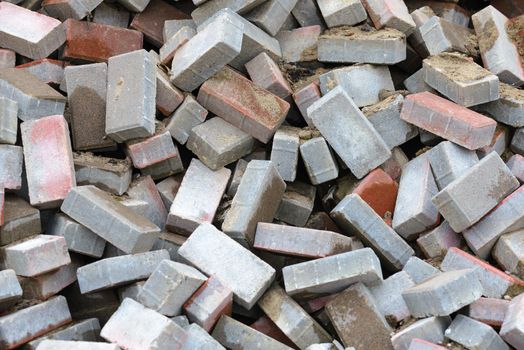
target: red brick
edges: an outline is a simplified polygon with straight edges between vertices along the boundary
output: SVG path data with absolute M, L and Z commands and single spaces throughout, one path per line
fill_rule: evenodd
M 491 144 L 497 123 L 493 119 L 486 117 L 467 108 L 459 105 L 429 92 L 420 92 L 422 93 L 413 94 L 406 97 L 401 111 L 401 119 L 439 136 L 456 143 L 468 149 L 474 150 Z
M 490 298 L 486 298 L 482 297 L 468 306 L 468 315 L 472 318 L 492 326 L 501 326 L 504 320 L 509 303 L 509 301 L 504 299 Z
M 106 62 L 110 57 L 141 49 L 143 45 L 143 37 L 142 33 L 132 30 L 126 29 L 90 22 L 69 19 L 63 23 L 66 25 L 66 44 L 63 53 L 63 57 L 69 59 L 77 59 L 96 62 Z
M 297 349 L 296 345 L 277 327 L 275 323 L 266 316 L 262 316 L 256 321 L 250 325 L 250 327 L 278 341 L 294 349 Z
M 158 47 L 162 46 L 164 42 L 163 37 L 163 32 L 164 22 L 168 20 L 189 19 L 192 18 L 175 7 L 162 0 L 152 0 L 148 5 L 143 12 L 136 14 L 131 23 L 130 28 L 135 29 L 143 33 L 147 41 Z
M 128 142 L 125 148 L 126 152 L 131 159 L 135 167 L 141 169 L 161 162 L 168 159 L 179 156 L 178 151 L 174 144 L 169 131 L 165 131 L 148 138 L 140 140 Z
M 354 189 L 352 193 L 358 194 L 372 208 L 373 208 L 378 215 L 383 218 L 388 211 L 391 215 L 394 211 L 398 189 L 398 184 L 386 173 L 382 169 L 378 168 L 369 173 L 364 179 L 363 178 Z
M 268 142 L 284 120 L 290 107 L 289 103 L 264 89 L 257 86 L 251 81 L 230 68 L 226 67 L 204 83 L 199 90 L 198 101 L 201 105 L 211 112 L 221 117 L 230 123 L 264 143 Z

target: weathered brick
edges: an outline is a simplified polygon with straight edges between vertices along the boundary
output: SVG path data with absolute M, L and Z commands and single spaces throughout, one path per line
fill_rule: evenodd
M 250 61 L 246 63 L 245 67 L 251 79 L 255 84 L 284 99 L 288 97 L 292 92 L 288 82 L 284 77 L 279 67 L 266 52 L 262 52 Z
M 476 320 L 487 324 L 493 326 L 500 327 L 503 322 L 509 305 L 509 301 L 504 299 L 490 298 L 485 298 L 483 297 L 469 305 L 467 315 L 472 318 Z
M 42 7 L 45 11 L 49 15 L 62 21 L 64 21 L 69 18 L 80 20 L 91 14 L 91 13 L 96 7 L 101 4 L 103 0 L 45 0 L 42 3 Z
M 231 178 L 227 188 L 226 193 L 229 197 L 234 197 L 237 191 L 248 164 L 248 161 L 247 161 L 243 159 L 239 159 L 235 164 Z
M 0 245 L 6 245 L 11 243 L 42 232 L 40 220 L 40 214 L 39 210 L 32 207 L 24 199 L 11 195 L 6 195 L 4 205 L 4 222 L 2 226 L 0 226 Z
M 12 144 L 14 145 L 16 143 L 18 131 L 18 121 L 17 117 L 18 113 L 18 103 L 14 101 L 3 96 L 0 96 L 0 143 Z
M 281 127 L 274 135 L 270 158 L 283 180 L 291 182 L 295 180 L 297 169 L 299 148 L 300 142 L 298 132 L 299 134 L 299 129 L 285 126 L 287 127 Z
M 144 10 L 150 2 L 152 0 L 117 0 L 117 2 L 126 8 L 130 11 L 135 12 L 140 12 L 144 11 Z
M 440 270 L 423 260 L 415 256 L 411 256 L 406 263 L 402 270 L 402 271 L 406 272 L 415 283 L 416 284 L 420 283 L 426 279 L 440 273 Z
M 54 340 L 44 340 L 39 344 L 38 349 L 43 350 L 117 350 L 121 348 L 116 345 L 106 343 L 96 342 L 76 341 Z
M 103 2 L 94 10 L 93 22 L 112 26 L 116 27 L 127 28 L 129 24 L 130 13 L 124 8 L 112 5 L 105 2 Z
M 0 168 L 0 187 L 7 189 L 20 189 L 22 185 L 22 170 L 24 161 L 23 156 L 23 148 L 19 146 L 9 145 L 0 145 L 0 163 L 3 165 Z
M 408 35 L 415 29 L 415 24 L 412 19 L 404 2 L 400 0 L 363 0 L 362 2 L 375 26 L 378 29 L 386 26 L 389 27 L 394 28 Z
M 164 45 L 159 49 L 160 60 L 162 64 L 166 65 L 170 64 L 176 51 L 184 45 L 189 40 L 196 35 L 196 29 L 189 27 L 182 27 L 178 32 L 166 40 Z
M 191 129 L 200 124 L 203 123 L 208 113 L 206 109 L 201 106 L 194 98 L 192 95 L 188 94 L 180 106 L 175 111 L 166 124 L 166 129 L 170 132 L 171 136 L 181 144 L 185 144 L 190 135 Z
M 463 315 L 457 315 L 451 324 L 445 332 L 446 337 L 451 340 L 468 348 L 475 348 L 480 350 L 487 349 L 499 349 L 503 350 L 505 349 L 510 349 L 493 328 L 483 323 Z
M 310 180 L 313 185 L 317 185 L 337 178 L 339 171 L 337 163 L 326 141 L 323 137 L 315 137 L 300 144 L 300 153 Z
M 157 183 L 156 186 L 162 200 L 166 209 L 170 208 L 175 197 L 181 184 L 182 178 L 181 174 L 176 176 L 171 176 Z
M 182 102 L 184 100 L 184 96 L 180 90 L 173 86 L 169 79 L 168 75 L 160 65 L 156 65 L 156 107 L 159 112 L 166 116 L 171 115 L 175 110 Z
M 510 135 L 508 127 L 504 125 L 499 123 L 497 126 L 491 142 L 489 145 L 483 147 L 476 150 L 476 152 L 480 160 L 487 155 L 492 152 L 496 152 L 500 157 L 504 153 L 509 143 L 510 139 Z
M 165 43 L 178 32 L 183 28 L 186 27 L 196 30 L 197 26 L 195 22 L 191 19 L 173 19 L 171 20 L 165 20 L 163 28 L 163 39 L 164 43 Z
M 426 233 L 423 233 L 417 240 L 417 244 L 427 258 L 434 258 L 446 254 L 447 250 L 452 247 L 462 247 L 464 244 L 462 236 L 454 231 L 445 220 L 437 227 Z
M 401 294 L 406 289 L 415 285 L 415 283 L 407 272 L 401 271 L 394 274 L 382 281 L 375 282 L 368 287 L 371 294 L 372 295 L 377 308 L 390 325 L 395 326 L 397 323 L 410 317 L 410 313 Z
M 0 49 L 0 67 L 1 69 L 6 68 L 14 68 L 16 64 L 16 54 L 13 50 L 7 49 Z
M 478 155 L 473 151 L 468 150 L 449 141 L 445 141 L 440 143 L 429 152 L 428 153 L 428 157 L 438 188 L 443 189 L 452 182 L 463 174 L 470 168 L 478 162 Z
M 262 3 L 245 15 L 246 18 L 271 35 L 274 36 L 281 30 L 288 17 L 295 6 L 298 0 L 269 0 Z
M 419 33 L 419 39 L 423 44 L 425 50 L 431 55 L 437 55 L 444 52 L 460 52 L 474 57 L 478 57 L 477 43 L 477 39 L 472 30 L 462 25 L 454 23 L 439 17 L 433 16 L 419 26 L 416 32 Z
M 68 286 L 74 283 L 77 279 L 76 272 L 78 267 L 80 267 L 83 263 L 80 259 L 72 257 L 72 262 L 66 265 L 62 266 L 56 270 L 32 277 L 29 277 L 21 279 L 21 287 L 22 285 L 24 299 L 36 299 L 45 300 L 58 293 Z
M 287 185 L 278 210 L 275 215 L 275 218 L 292 225 L 302 227 L 306 224 L 314 207 L 316 192 L 316 187 L 300 182 L 294 182 Z
M 188 335 L 186 342 L 182 345 L 182 350 L 189 350 L 201 348 L 201 349 L 220 350 L 225 350 L 225 348 L 206 331 L 198 325 L 194 323 L 184 328 Z
M 512 299 L 508 307 L 505 318 L 500 330 L 500 334 L 505 341 L 512 346 L 518 349 L 524 347 L 524 326 L 522 323 L 522 310 L 524 306 L 524 296 L 520 295 Z
M 446 347 L 435 344 L 436 343 L 429 342 L 425 340 L 417 338 L 414 338 L 409 345 L 409 348 L 406 350 L 443 350 L 447 349 Z
M 155 180 L 160 180 L 170 176 L 184 171 L 184 167 L 180 157 L 173 157 L 153 165 L 145 168 L 141 169 L 141 175 L 149 175 Z
M 1 271 L 0 272 L 0 281 L 2 286 L 0 289 L 0 310 L 4 310 L 10 307 L 22 298 L 22 294 L 23 292 L 14 270 L 10 269 L 6 269 Z
M 132 182 L 127 192 L 130 198 L 145 201 L 148 205 L 148 209 L 142 214 L 148 219 L 161 229 L 163 229 L 165 225 L 168 213 L 166 208 L 151 176 L 140 176 Z
M 522 230 L 516 231 L 502 235 L 498 240 L 492 252 L 493 257 L 504 270 L 515 274 L 521 278 L 524 278 L 524 253 L 522 244 L 524 236 Z
M 36 350 L 40 342 L 47 339 L 54 340 L 88 341 L 99 341 L 100 325 L 99 320 L 95 318 L 89 318 L 57 329 L 31 341 L 24 345 L 23 350 Z
M 444 332 L 451 322 L 451 318 L 448 316 L 443 317 L 430 317 L 419 320 L 393 335 L 391 339 L 393 346 L 395 350 L 408 350 L 413 339 L 417 338 L 436 343 L 442 343 L 445 339 Z
M 511 142 L 510 147 L 513 152 L 522 155 L 524 155 L 524 127 L 522 128 L 517 128 L 511 140 Z
M 524 126 L 524 118 L 522 117 L 524 112 L 524 92 L 516 87 L 503 83 L 499 83 L 499 98 L 500 99 L 476 106 L 475 107 L 476 110 L 487 113 L 494 119 L 502 123 L 515 127 L 520 127 Z
M 363 21 L 367 18 L 367 14 L 360 0 L 352 0 L 344 3 L 335 1 L 325 0 L 321 0 L 317 2 L 319 8 L 326 23 L 330 28 L 345 25 L 351 26 Z
M 280 45 L 282 52 L 282 58 L 285 62 L 292 63 L 296 62 L 313 61 L 317 59 L 317 52 L 313 49 L 317 44 L 321 31 L 321 27 L 318 25 L 303 27 L 291 30 L 284 30 L 279 32 L 276 37 Z
M 126 142 L 125 151 L 132 161 L 135 168 L 141 169 L 156 164 L 173 157 L 179 157 L 178 150 L 174 144 L 169 131 L 165 131 L 157 133 L 153 136 L 140 140 L 133 140 Z
M 423 67 L 403 81 L 404 86 L 409 92 L 413 94 L 425 91 L 433 93 L 436 91 L 428 85 L 426 83 L 424 79 L 425 72 Z
M 39 79 L 44 82 L 48 84 L 52 83 L 59 85 L 63 82 L 64 78 L 64 70 L 67 62 L 51 59 L 46 58 L 38 60 L 16 66 L 17 69 L 23 69 L 34 75 Z
M 307 109 L 315 102 L 321 98 L 321 94 L 317 83 L 311 83 L 297 90 L 292 94 L 295 103 L 300 111 L 304 119 L 309 126 L 313 127 L 314 125 L 310 119 L 307 114 Z

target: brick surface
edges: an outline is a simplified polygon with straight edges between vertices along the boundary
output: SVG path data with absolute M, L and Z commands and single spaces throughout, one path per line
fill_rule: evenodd
M 464 147 L 473 150 L 490 144 L 497 123 L 491 119 L 445 99 L 428 92 L 422 92 L 410 95 L 405 99 L 401 113 L 401 119 Z M 429 113 L 433 114 L 431 120 L 418 117 Z
M 98 319 L 94 318 L 88 319 L 76 322 L 70 325 L 65 326 L 48 333 L 41 337 L 34 339 L 25 345 L 24 349 L 31 350 L 36 350 L 40 342 L 47 339 L 56 340 L 86 341 L 99 341 L 100 325 Z
M 118 202 L 103 191 L 93 186 L 81 186 L 73 189 L 69 193 L 61 208 L 63 212 L 78 222 L 85 226 L 110 243 L 129 254 L 148 251 L 152 246 L 158 235 L 160 229 L 151 222 L 142 216 L 136 214 L 131 210 Z M 111 225 L 112 231 L 107 231 L 107 225 Z
M 75 341 L 55 340 L 43 340 L 37 349 L 44 350 L 106 350 L 116 350 L 121 349 L 116 345 L 98 342 Z
M 363 21 L 367 18 L 367 14 L 360 0 L 352 0 L 346 3 L 326 0 L 322 0 L 317 2 L 323 17 L 328 27 L 335 27 L 343 25 L 351 26 Z
M 303 27 L 291 30 L 284 30 L 278 33 L 276 37 L 280 45 L 282 52 L 282 59 L 286 62 L 290 63 L 308 61 L 313 61 L 317 59 L 317 54 L 315 51 L 311 51 L 311 47 L 313 47 L 317 44 L 321 31 L 321 27 L 318 25 L 313 25 L 311 26 Z
M 423 233 L 417 240 L 417 244 L 427 258 L 434 258 L 445 254 L 450 247 L 461 247 L 464 245 L 462 236 L 454 231 L 445 220 L 437 227 L 426 233 Z
M 226 194 L 230 197 L 234 197 L 237 191 L 248 164 L 248 161 L 247 161 L 243 159 L 239 159 L 235 164 L 235 165 L 232 171 L 232 175 L 226 191 Z
M 71 263 L 62 266 L 56 270 L 36 276 L 21 279 L 21 284 L 23 291 L 23 295 L 25 299 L 34 299 L 45 300 L 58 293 L 68 286 L 72 284 L 77 280 L 76 271 L 79 266 L 84 262 L 74 256 Z
M 40 214 L 39 210 L 34 208 L 23 199 L 12 195 L 6 195 L 4 205 L 4 224 L 0 228 L 0 245 L 6 245 L 11 243 L 42 232 L 40 218 Z
M 426 91 L 434 94 L 435 90 L 425 83 L 424 77 L 425 73 L 423 67 L 403 81 L 404 86 L 409 92 L 413 94 Z
M 174 19 L 170 20 L 165 20 L 163 28 L 163 38 L 164 44 L 173 36 L 178 32 L 184 27 L 192 28 L 192 29 L 196 30 L 197 26 L 195 22 L 191 19 Z
M 442 343 L 445 339 L 444 332 L 451 322 L 451 318 L 448 316 L 443 317 L 430 317 L 419 320 L 393 335 L 391 339 L 393 346 L 395 350 L 407 350 L 409 347 L 412 340 L 416 338 L 435 343 Z
M 71 188 L 76 185 L 72 153 L 69 135 L 69 128 L 63 116 L 57 115 L 21 123 L 21 134 L 24 147 L 24 154 L 30 201 L 32 205 L 46 208 L 59 206 Z
M 415 256 L 411 256 L 408 260 L 402 270 L 408 274 L 413 281 L 417 284 L 432 276 L 436 275 L 440 273 L 439 269 L 431 265 L 425 261 Z
M 428 158 L 437 184 L 440 189 L 444 188 L 467 171 L 467 170 L 478 162 L 478 155 L 473 151 L 468 150 L 449 141 L 444 141 L 435 146 L 428 154 Z
M 511 140 L 510 149 L 514 152 L 521 155 L 524 155 L 524 128 L 517 128 Z
M 225 350 L 225 348 L 206 331 L 196 324 L 192 324 L 184 328 L 188 335 L 187 341 L 184 344 L 182 348 L 184 350 L 189 350 L 193 349 L 202 348 L 213 350 Z
M 177 193 L 182 181 L 183 176 L 178 175 L 176 176 L 171 176 L 157 183 L 156 186 L 162 200 L 166 209 L 170 208 L 173 201 Z
M 487 349 L 509 349 L 508 345 L 507 345 L 492 327 L 463 315 L 457 315 L 451 324 L 445 332 L 446 337 L 468 348 Z
M 397 0 L 363 0 L 362 2 L 368 13 L 376 28 L 379 29 L 385 26 L 397 29 L 408 35 L 414 30 L 415 24 L 409 13 L 407 8 L 403 1 Z
M 497 126 L 490 145 L 485 146 L 477 150 L 477 154 L 480 160 L 487 155 L 492 152 L 496 152 L 500 157 L 504 153 L 509 143 L 510 139 L 509 129 L 502 124 L 498 124 Z
M 320 25 L 323 29 L 325 27 L 323 17 L 318 8 L 315 1 L 309 0 L 298 0 L 295 6 L 292 11 L 293 16 L 301 27 L 316 25 Z
M 297 90 L 292 94 L 295 103 L 300 111 L 302 116 L 309 126 L 314 126 L 313 122 L 310 119 L 307 114 L 307 109 L 315 102 L 321 98 L 321 94 L 318 85 L 315 83 L 311 83 Z
M 186 26 L 181 28 L 177 33 L 170 37 L 166 40 L 164 45 L 159 49 L 160 60 L 162 64 L 166 65 L 170 64 L 176 51 L 184 45 L 189 40 L 196 35 L 196 29 Z
M 188 94 L 180 106 L 175 111 L 166 124 L 166 128 L 170 133 L 173 138 L 181 144 L 185 144 L 186 143 L 192 129 L 196 126 L 203 123 L 208 113 L 206 109 L 199 104 L 192 95 Z
M 127 28 L 129 23 L 130 13 L 126 9 L 102 2 L 94 11 L 93 22 L 112 26 L 116 27 Z
M 132 161 L 135 168 L 141 169 L 161 162 L 173 157 L 179 157 L 178 150 L 174 144 L 169 131 L 164 131 L 156 134 L 155 135 L 142 140 L 131 140 L 126 143 L 126 152 Z
M 280 69 L 273 59 L 266 53 L 262 52 L 250 61 L 246 63 L 245 67 L 251 79 L 255 84 L 284 99 L 288 97 L 292 92 L 288 82 L 284 77 Z
M 63 82 L 64 76 L 64 69 L 66 65 L 66 62 L 52 59 L 45 58 L 43 59 L 37 60 L 27 63 L 19 65 L 16 68 L 25 70 L 34 75 L 42 81 L 48 84 L 51 83 L 59 85 Z
M 7 49 L 0 49 L 0 68 L 14 68 L 16 64 L 16 54 L 13 50 Z
M 442 350 L 446 349 L 446 347 L 435 344 L 436 343 L 429 342 L 425 340 L 417 338 L 414 338 L 411 342 L 409 346 L 408 350 Z
M 5 189 L 20 189 L 22 185 L 22 169 L 24 160 L 23 157 L 23 148 L 19 146 L 7 145 L 0 145 L 0 161 L 3 165 L 0 169 L 0 186 Z
M 524 119 L 522 116 L 524 109 L 524 92 L 520 89 L 504 83 L 499 83 L 499 98 L 500 99 L 476 106 L 475 109 L 482 112 L 488 113 L 490 117 L 502 123 L 515 127 L 520 127 L 524 126 Z
M 130 11 L 135 12 L 143 12 L 144 10 L 150 2 L 152 0 L 118 0 L 117 2 L 126 8 Z
M 337 162 L 326 141 L 323 137 L 315 137 L 302 143 L 299 148 L 301 156 L 311 183 L 317 185 L 337 178 L 339 173 Z
M 2 286 L 0 293 L 0 310 L 4 310 L 10 307 L 22 298 L 22 294 L 23 292 L 14 270 L 10 269 L 6 269 L 1 271 L 0 272 L 0 279 Z
M 44 0 L 42 3 L 42 7 L 45 11 L 49 15 L 62 21 L 64 21 L 69 18 L 72 18 L 78 20 L 82 19 L 91 14 L 91 13 L 103 0 L 89 0 L 85 1 L 75 0 Z
M 156 107 L 159 112 L 166 116 L 171 115 L 175 110 L 182 102 L 184 100 L 184 96 L 181 91 L 174 87 L 172 83 L 170 82 L 169 77 L 162 67 L 157 64 L 156 69 Z
M 287 185 L 278 210 L 275 215 L 275 218 L 292 225 L 301 227 L 305 226 L 313 210 L 316 194 L 316 187 L 300 182 L 294 182 Z
M 300 141 L 299 136 L 299 129 L 291 127 L 281 127 L 274 135 L 270 159 L 274 164 L 278 171 L 284 181 L 294 181 L 296 177 Z
M 160 180 L 170 176 L 184 171 L 184 167 L 182 163 L 181 158 L 177 157 L 173 157 L 166 160 L 148 167 L 141 169 L 142 175 L 149 175 L 155 180 Z
M 493 257 L 504 270 L 514 274 L 521 278 L 524 278 L 524 271 L 523 267 L 524 259 L 524 254 L 522 242 L 524 238 L 522 230 L 517 231 L 502 235 L 498 240 L 492 252 Z
M 157 226 L 162 229 L 164 228 L 166 221 L 168 212 L 165 206 L 153 180 L 150 176 L 142 176 L 133 180 L 127 192 L 130 198 L 133 199 L 142 200 L 148 203 L 148 208 L 143 215 Z
M 246 18 L 271 35 L 274 36 L 281 30 L 288 17 L 295 6 L 298 0 L 269 0 L 264 2 L 248 13 L 246 14 Z
M 419 26 L 417 30 L 419 42 L 424 48 L 419 49 L 419 51 L 427 50 L 430 55 L 437 55 L 444 52 L 460 52 L 471 56 L 478 57 L 477 39 L 472 30 L 463 25 L 457 24 L 436 16 L 435 15 Z
M 382 281 L 376 282 L 368 287 L 370 292 L 373 297 L 376 307 L 389 324 L 395 326 L 399 322 L 410 317 L 410 313 L 401 294 L 406 289 L 415 285 L 415 282 L 411 278 L 408 273 L 404 271 L 401 271 L 395 274 Z
M 521 316 L 524 303 L 523 302 L 523 296 L 521 295 L 516 297 L 509 303 L 505 318 L 500 330 L 500 334 L 505 341 L 512 346 L 518 349 L 524 347 L 524 329 Z
M 198 97 L 198 101 L 203 107 L 254 137 L 266 144 L 284 120 L 289 108 L 289 104 L 277 96 L 257 86 L 249 80 L 231 69 L 226 67 L 213 77 L 205 82 L 199 91 Z
M 467 316 L 471 317 L 471 318 L 489 325 L 494 326 L 500 327 L 503 322 L 509 305 L 509 301 L 504 299 L 488 298 L 483 297 L 469 305 L 468 310 Z

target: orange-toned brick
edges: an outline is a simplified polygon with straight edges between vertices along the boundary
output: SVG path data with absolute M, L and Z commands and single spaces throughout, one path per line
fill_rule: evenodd
M 354 189 L 352 193 L 358 194 L 371 208 L 373 208 L 378 215 L 383 218 L 385 217 L 387 212 L 392 213 L 394 212 L 398 189 L 398 184 L 385 172 L 382 169 L 378 168 L 369 173 Z

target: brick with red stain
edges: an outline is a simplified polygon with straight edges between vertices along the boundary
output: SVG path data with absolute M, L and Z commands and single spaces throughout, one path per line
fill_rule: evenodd
M 164 22 L 167 20 L 171 20 L 190 19 L 190 16 L 181 11 L 174 6 L 161 0 L 152 0 L 145 9 L 145 10 L 135 15 L 131 23 L 130 28 L 137 30 L 143 33 L 147 41 L 158 47 L 162 46 L 164 42 L 163 35 Z
M 233 304 L 233 294 L 231 290 L 221 282 L 219 278 L 213 275 L 191 296 L 191 298 L 183 305 L 184 311 L 188 317 L 189 321 L 197 324 L 208 332 L 211 331 L 222 315 L 226 315 L 231 316 Z
M 75 175 L 68 124 L 62 115 L 55 115 L 35 120 L 26 121 L 21 124 L 21 130 L 30 201 L 31 205 L 46 208 L 59 206 L 72 187 L 76 186 Z
M 406 97 L 401 111 L 401 119 L 406 121 L 432 133 L 472 150 L 478 149 L 491 144 L 497 123 L 493 119 L 486 117 L 467 108 L 459 105 L 429 92 L 420 92 L 422 93 L 413 94 Z
M 294 349 L 297 349 L 297 346 L 281 331 L 273 321 L 266 316 L 262 316 L 256 321 L 250 325 L 250 327 L 288 346 Z
M 69 19 L 64 22 L 66 29 L 67 40 L 62 54 L 63 58 L 99 62 L 107 61 L 110 57 L 141 49 L 143 45 L 143 34 L 137 31 L 126 29 L 90 22 L 80 21 Z
M 0 69 L 5 68 L 14 68 L 16 63 L 16 54 L 13 50 L 7 49 L 0 49 Z
M 268 142 L 284 120 L 290 107 L 289 103 L 268 91 L 257 86 L 251 81 L 235 71 L 231 68 L 225 67 L 201 86 L 198 96 L 198 101 L 203 107 L 254 137 L 264 143 Z
M 414 338 L 411 342 L 408 349 L 406 350 L 447 350 L 448 348 L 428 341 L 423 339 L 418 338 Z
M 509 301 L 504 299 L 492 298 L 488 298 L 482 297 L 474 302 L 468 306 L 468 316 L 476 320 L 487 324 L 493 326 L 501 326 L 503 322 L 509 305 Z
M 63 82 L 64 76 L 64 70 L 67 63 L 63 61 L 45 58 L 40 60 L 36 60 L 31 62 L 16 66 L 17 69 L 23 69 L 30 73 L 34 75 L 42 81 L 49 84 L 50 83 L 59 84 Z
M 127 154 L 131 159 L 136 168 L 141 169 L 161 162 L 170 158 L 178 156 L 178 150 L 174 144 L 169 131 L 165 131 L 148 138 L 127 142 L 125 149 Z
M 373 208 L 380 217 L 384 218 L 388 211 L 391 215 L 394 211 L 398 188 L 398 184 L 385 172 L 382 169 L 378 168 L 371 172 L 363 179 L 359 182 L 352 192 L 357 194 L 372 208 Z
M 307 108 L 315 102 L 321 98 L 321 95 L 318 83 L 311 83 L 298 90 L 292 95 L 295 102 L 303 117 L 309 126 L 314 126 L 311 120 L 307 114 Z

